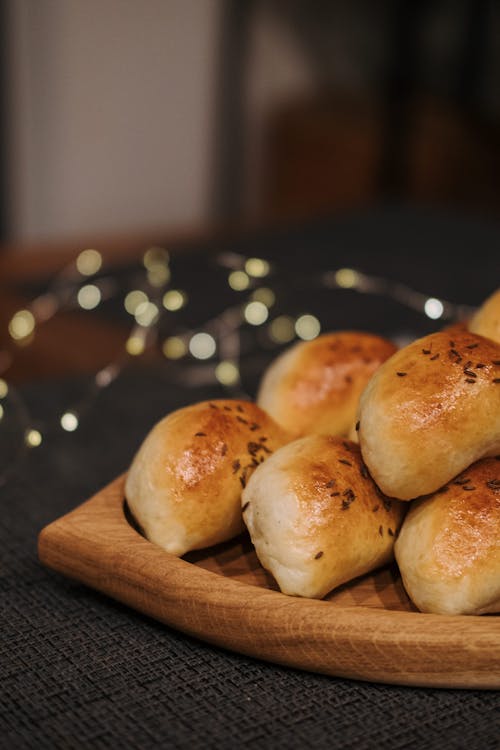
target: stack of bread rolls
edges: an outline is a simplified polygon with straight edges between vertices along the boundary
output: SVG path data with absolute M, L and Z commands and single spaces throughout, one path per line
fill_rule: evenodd
M 160 421 L 141 444 L 128 473 L 125 493 L 131 513 L 150 540 L 176 556 L 236 537 L 246 526 L 261 564 L 273 575 L 283 593 L 320 599 L 336 587 L 396 559 L 408 595 L 421 611 L 448 614 L 477 614 L 500 611 L 500 291 L 493 294 L 467 323 L 423 337 L 398 350 L 390 341 L 369 333 L 353 331 L 327 333 L 310 342 L 298 343 L 279 356 L 263 374 L 256 401 L 207 401 L 178 410 Z

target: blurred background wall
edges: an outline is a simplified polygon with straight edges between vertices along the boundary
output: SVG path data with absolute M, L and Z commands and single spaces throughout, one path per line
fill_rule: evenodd
M 124 231 L 206 220 L 208 209 L 207 184 L 211 146 L 215 81 L 215 56 L 219 3 L 207 0 L 6 0 L 7 31 L 6 123 L 7 139 L 7 231 L 10 237 L 28 239 L 93 232 Z
M 33 239 L 183 225 L 197 226 L 219 221 L 295 221 L 393 200 L 499 216 L 500 202 L 500 3 L 496 0 L 313 0 L 1 0 L 5 44 L 2 66 L 2 232 L 4 240 Z

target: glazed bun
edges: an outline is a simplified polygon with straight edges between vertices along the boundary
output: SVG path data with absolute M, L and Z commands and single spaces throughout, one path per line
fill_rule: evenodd
M 456 331 L 452 340 L 448 332 L 443 331 L 418 339 L 396 353 L 376 372 L 361 397 L 359 413 L 359 439 L 363 458 L 377 484 L 385 494 L 404 500 L 434 492 L 459 473 L 480 458 L 494 455 L 500 451 L 500 345 L 474 333 Z
M 191 550 L 207 547 L 229 539 L 243 530 L 240 498 L 242 490 L 253 470 L 275 450 L 287 441 L 288 435 L 266 413 L 253 403 L 233 399 L 200 403 L 177 410 L 156 424 L 143 442 L 131 465 L 126 481 L 125 494 L 130 511 L 148 539 L 175 555 L 182 555 Z
M 394 540 L 407 505 L 385 498 L 371 479 L 362 461 L 359 448 L 355 443 L 330 436 L 311 435 L 293 442 L 280 449 L 253 473 L 242 495 L 243 516 L 260 562 L 274 577 L 284 594 L 321 599 L 332 589 L 389 561 L 392 557 Z
M 264 374 L 257 397 L 257 403 L 271 415 L 283 427 L 297 436 L 314 433 L 344 436 L 348 435 L 354 423 L 360 394 L 372 375 L 383 362 L 397 350 L 390 341 L 370 333 L 354 332 L 325 333 L 312 341 L 297 343 L 282 354 L 271 364 Z
M 468 326 L 470 331 L 500 343 L 500 289 L 499 289 L 486 299 L 470 320 Z
M 444 490 L 412 504 L 395 546 L 395 554 L 407 593 L 418 608 L 424 612 L 453 615 L 464 614 L 480 614 L 500 611 L 500 460 L 489 458 L 477 462 L 449 484 Z

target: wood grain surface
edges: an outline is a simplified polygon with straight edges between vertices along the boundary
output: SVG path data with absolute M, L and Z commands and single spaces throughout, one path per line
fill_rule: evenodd
M 311 671 L 354 679 L 414 686 L 477 688 L 500 688 L 500 616 L 444 616 L 418 613 L 408 600 L 395 568 L 389 567 L 345 585 L 321 601 L 284 596 L 261 567 L 246 535 L 226 544 L 178 559 L 143 538 L 127 517 L 124 496 L 124 477 L 119 478 L 81 506 L 43 529 L 39 537 L 39 558 L 44 565 L 98 590 L 174 628 L 218 646 L 269 661 Z

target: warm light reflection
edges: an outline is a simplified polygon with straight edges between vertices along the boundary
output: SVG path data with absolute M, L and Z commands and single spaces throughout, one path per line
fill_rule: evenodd
M 96 249 L 84 249 L 78 256 L 76 260 L 76 267 L 80 274 L 87 276 L 93 275 L 99 271 L 102 265 L 102 256 Z
M 4 410 L 2 405 L 0 403 L 0 422 L 3 418 L 4 414 Z

